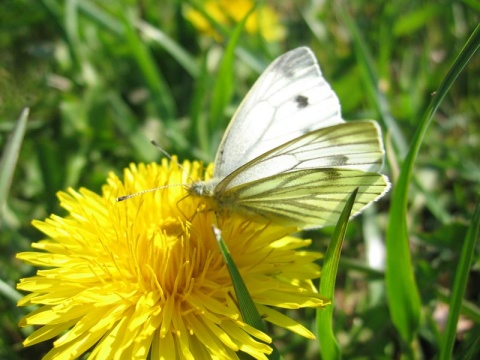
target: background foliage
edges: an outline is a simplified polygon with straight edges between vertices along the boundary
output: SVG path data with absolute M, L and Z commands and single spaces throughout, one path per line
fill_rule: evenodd
M 99 192 L 109 170 L 118 173 L 131 162 L 158 161 L 163 155 L 149 143 L 154 138 L 166 151 L 190 159 L 213 160 L 215 150 L 233 112 L 259 74 L 272 59 L 295 46 L 308 45 L 314 50 L 325 76 L 339 96 L 345 119 L 378 119 L 384 130 L 387 153 L 386 171 L 394 184 L 409 146 L 430 101 L 480 19 L 480 4 L 474 0 L 380 2 L 292 1 L 267 3 L 266 11 L 253 14 L 254 19 L 241 36 L 230 61 L 222 55 L 237 20 L 238 7 L 222 18 L 214 17 L 206 2 L 150 1 L 19 0 L 0 3 L 0 143 L 3 150 L 23 107 L 30 106 L 31 112 L 11 187 L 2 184 L 1 194 L 9 190 L 8 198 L 2 199 L 0 246 L 0 359 L 38 359 L 50 343 L 22 350 L 21 341 L 32 329 L 18 329 L 17 321 L 28 310 L 15 308 L 20 295 L 14 290 L 17 279 L 33 275 L 35 270 L 15 260 L 15 253 L 29 250 L 29 244 L 42 238 L 30 225 L 31 219 L 43 219 L 51 213 L 63 214 L 54 193 L 69 187 L 85 187 Z M 436 113 L 423 141 L 415 164 L 408 199 L 408 235 L 415 285 L 421 300 L 419 324 L 405 339 L 394 325 L 388 307 L 404 305 L 386 301 L 384 240 L 390 208 L 388 197 L 348 227 L 335 296 L 334 331 L 345 358 L 400 357 L 432 358 L 440 356 L 453 281 L 480 190 L 480 62 L 477 53 L 463 69 Z M 458 358 L 480 355 L 480 295 L 479 248 L 476 244 L 458 324 L 454 333 L 454 355 Z M 318 358 L 318 344 L 290 334 L 278 333 L 276 343 L 285 358 Z M 314 247 L 324 251 L 333 230 L 329 228 L 304 234 L 314 239 Z M 314 312 L 308 310 L 289 313 L 313 330 Z M 249 5 L 249 1 L 239 1 L 230 6 Z

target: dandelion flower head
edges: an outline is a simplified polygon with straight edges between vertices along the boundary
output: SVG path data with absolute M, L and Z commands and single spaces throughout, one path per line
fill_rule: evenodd
M 224 26 L 230 26 L 241 21 L 255 5 L 256 8 L 246 21 L 245 25 L 245 29 L 248 34 L 259 34 L 266 40 L 271 42 L 280 41 L 284 39 L 286 35 L 285 27 L 281 24 L 280 17 L 276 10 L 271 6 L 267 4 L 257 4 L 251 0 L 240 0 L 236 1 L 222 0 L 208 0 L 203 3 L 203 13 L 190 6 L 185 6 L 185 17 L 201 32 L 209 35 L 220 41 L 222 38 L 212 25 L 212 20 Z
M 217 218 L 213 211 L 202 211 L 201 199 L 189 196 L 183 184 L 210 178 L 212 166 L 205 169 L 197 162 L 184 162 L 181 167 L 174 158 L 157 164 L 133 164 L 125 170 L 123 180 L 111 173 L 100 195 L 85 189 L 57 193 L 62 205 L 69 213 L 64 217 L 53 215 L 45 220 L 32 223 L 48 237 L 32 245 L 38 251 L 19 253 L 17 258 L 41 268 L 35 276 L 19 280 L 18 289 L 31 293 L 19 301 L 19 306 L 38 305 L 37 309 L 25 316 L 20 322 L 21 326 L 34 325 L 38 327 L 23 343 L 26 347 L 54 338 L 53 346 L 43 359 L 72 359 L 89 353 L 89 359 L 127 358 L 132 359 L 236 359 L 241 351 L 257 359 L 266 359 L 271 350 L 271 337 L 242 321 L 230 277 L 212 230 Z M 223 236 L 255 304 L 266 321 L 312 339 L 314 335 L 304 327 L 281 313 L 277 308 L 321 307 L 326 303 L 316 292 L 311 281 L 321 273 L 314 262 L 320 254 L 302 250 L 310 241 L 288 236 L 292 229 L 256 223 L 233 216 L 223 215 L 222 224 Z M 117 203 L 116 197 L 156 187 L 160 189 Z

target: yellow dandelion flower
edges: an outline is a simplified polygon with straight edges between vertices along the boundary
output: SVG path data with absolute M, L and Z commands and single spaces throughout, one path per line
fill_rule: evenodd
M 31 293 L 19 301 L 19 306 L 38 305 L 38 309 L 25 316 L 20 322 L 21 326 L 40 326 L 23 342 L 26 347 L 59 336 L 43 359 L 73 359 L 89 352 L 89 359 L 236 359 L 241 351 L 257 359 L 266 359 L 271 350 L 269 336 L 243 322 L 237 305 L 231 280 L 211 227 L 217 220 L 213 212 L 199 210 L 198 199 L 188 196 L 184 184 L 210 176 L 212 168 L 205 169 L 197 162 L 184 162 L 181 168 L 174 159 L 157 164 L 132 166 L 125 170 L 123 181 L 111 173 L 101 195 L 84 189 L 58 193 L 61 204 L 70 214 L 65 217 L 53 215 L 44 221 L 34 221 L 34 225 L 49 238 L 33 244 L 34 248 L 43 251 L 19 253 L 18 258 L 35 266 L 49 267 L 32 277 L 21 279 L 17 288 Z M 256 224 L 240 218 L 223 218 L 222 223 L 223 236 L 260 313 L 267 321 L 312 339 L 314 334 L 275 308 L 321 307 L 326 303 L 316 292 L 311 282 L 320 273 L 315 261 L 320 254 L 301 250 L 310 242 L 287 235 L 292 230 L 276 226 Z M 115 197 L 159 186 L 166 187 L 119 203 Z
M 257 5 L 257 9 L 250 15 L 246 22 L 245 27 L 246 32 L 250 34 L 260 34 L 266 41 L 280 41 L 284 39 L 286 34 L 285 28 L 281 23 L 277 12 L 270 6 L 264 4 L 262 5 Z M 240 22 L 254 6 L 255 2 L 251 0 L 240 0 L 236 1 L 222 0 L 211 0 L 203 2 L 203 9 L 208 16 L 220 24 L 226 26 L 232 26 L 236 23 Z M 185 10 L 185 17 L 201 32 L 213 37 L 217 40 L 223 38 L 215 30 L 210 21 L 200 12 L 191 7 L 187 6 Z

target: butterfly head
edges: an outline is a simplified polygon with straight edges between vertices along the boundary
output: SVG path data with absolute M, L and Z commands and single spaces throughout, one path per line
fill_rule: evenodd
M 211 180 L 209 181 L 198 181 L 194 182 L 190 185 L 187 187 L 187 191 L 191 196 L 202 197 L 206 197 L 208 198 L 213 196 L 215 187 L 217 183 L 216 181 Z

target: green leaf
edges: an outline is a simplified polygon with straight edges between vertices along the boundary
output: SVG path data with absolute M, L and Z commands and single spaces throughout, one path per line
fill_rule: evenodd
M 333 301 L 336 280 L 341 251 L 350 216 L 358 190 L 357 187 L 349 197 L 342 212 L 335 228 L 334 233 L 325 254 L 320 283 L 319 293 L 328 299 L 332 299 L 332 304 L 324 309 L 318 309 L 316 312 L 316 323 L 320 352 L 322 359 L 337 359 L 341 358 L 341 352 L 335 337 L 332 326 L 333 322 L 333 314 L 334 306 Z
M 253 300 L 252 299 L 237 267 L 236 266 L 222 237 L 220 229 L 212 227 L 216 238 L 230 274 L 234 288 L 242 318 L 244 322 L 265 333 L 267 332 L 267 328 L 258 311 Z M 273 350 L 269 357 L 269 359 L 275 360 L 280 359 L 280 355 L 275 347 L 273 343 L 268 344 Z
M 29 113 L 29 109 L 25 108 L 22 112 L 17 120 L 15 127 L 4 149 L 0 162 L 0 224 L 3 224 L 5 215 L 7 208 L 7 199 L 17 162 L 18 157 L 25 133 Z
M 434 96 L 421 121 L 402 167 L 397 183 L 393 188 L 392 201 L 386 237 L 387 243 L 387 258 L 386 275 L 387 293 L 392 319 L 403 340 L 409 344 L 413 339 L 419 325 L 421 303 L 413 272 L 409 247 L 406 218 L 408 197 L 408 189 L 412 175 L 414 165 L 423 139 L 437 109 L 453 83 L 480 45 L 480 24 L 475 30 L 448 73 Z
M 432 18 L 436 17 L 444 13 L 444 6 L 441 4 L 430 4 L 428 5 L 424 5 L 415 10 L 411 12 L 406 14 L 402 14 L 399 18 L 394 27 L 394 32 L 396 36 L 402 36 L 411 34 L 417 31 L 422 27 L 426 26 Z
M 457 325 L 461 310 L 463 297 L 467 284 L 468 277 L 472 261 L 476 243 L 480 232 L 480 199 L 479 199 L 466 237 L 463 243 L 461 254 L 455 276 L 454 282 L 445 331 L 443 339 L 441 343 L 440 360 L 444 360 L 451 359 L 453 348 L 457 333 Z

